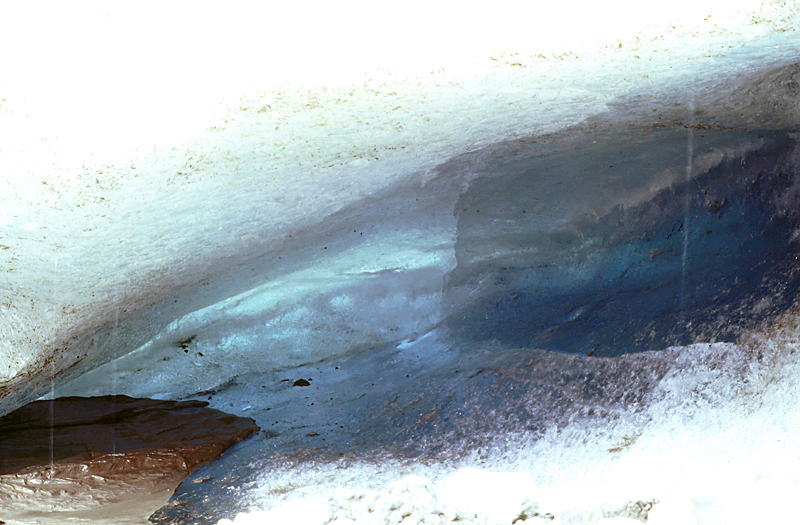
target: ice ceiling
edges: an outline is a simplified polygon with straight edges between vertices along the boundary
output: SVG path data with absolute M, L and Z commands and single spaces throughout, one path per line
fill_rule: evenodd
M 414 376 L 435 385 L 421 407 L 462 415 L 460 400 L 502 391 L 517 380 L 538 385 L 536 377 L 509 379 L 517 363 L 533 359 L 542 370 L 583 370 L 560 386 L 567 390 L 594 373 L 610 386 L 580 398 L 610 400 L 604 407 L 637 403 L 666 373 L 665 365 L 628 356 L 609 371 L 573 357 L 551 358 L 548 349 L 583 356 L 611 356 L 701 342 L 733 342 L 790 311 L 797 288 L 797 200 L 798 50 L 796 7 L 779 2 L 697 2 L 642 9 L 624 3 L 570 10 L 555 6 L 519 11 L 510 4 L 485 11 L 404 5 L 402 12 L 382 12 L 365 5 L 230 9 L 81 6 L 3 16 L 3 53 L 0 86 L 0 263 L 4 278 L 0 308 L 0 413 L 46 394 L 119 393 L 177 399 L 202 398 L 276 428 L 276 451 L 306 445 L 307 428 L 284 381 L 301 378 L 335 397 L 367 383 L 380 385 L 341 402 L 311 409 L 320 429 L 357 425 L 364 440 L 414 442 L 415 435 L 389 431 L 413 422 L 389 406 L 418 404 L 403 379 Z M 535 431 L 536 407 L 514 414 L 513 402 L 489 395 L 484 408 L 501 414 L 509 431 Z M 470 430 L 445 419 L 430 434 L 433 454 L 442 435 L 468 437 Z M 483 383 L 456 383 L 442 374 L 481 373 L 491 365 L 497 374 Z M 474 408 L 467 420 L 488 436 L 503 427 Z M 554 413 L 569 413 L 544 387 L 526 390 Z M 366 417 L 361 409 L 369 402 L 386 410 Z M 352 447 L 350 434 L 329 441 Z M 641 379 L 624 384 L 620 374 Z

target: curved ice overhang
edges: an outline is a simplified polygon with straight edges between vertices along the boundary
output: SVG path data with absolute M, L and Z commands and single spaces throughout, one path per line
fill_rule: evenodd
M 53 378 L 60 384 L 145 344 L 175 319 L 303 270 L 330 264 L 344 272 L 387 272 L 420 268 L 391 258 L 339 267 L 334 262 L 363 241 L 349 236 L 351 223 L 373 243 L 396 231 L 413 248 L 415 230 L 426 227 L 425 216 L 434 216 L 445 252 L 455 199 L 476 173 L 455 165 L 454 188 L 422 204 L 410 204 L 414 194 L 427 194 L 426 184 L 440 184 L 447 161 L 478 149 L 471 162 L 495 151 L 490 146 L 574 128 L 687 125 L 742 128 L 792 128 L 797 126 L 795 7 L 752 2 L 723 7 L 692 1 L 691 9 L 650 11 L 619 21 L 616 9 L 598 8 L 579 23 L 558 8 L 542 11 L 442 12 L 420 21 L 412 5 L 405 12 L 375 14 L 384 24 L 364 25 L 351 16 L 366 5 L 339 12 L 329 7 L 312 16 L 300 10 L 163 13 L 88 8 L 4 17 L 3 48 L 24 50 L 3 56 L 4 77 L 0 86 L 3 204 L 0 214 L 0 254 L 3 269 L 0 374 L 3 384 L 0 411 L 5 412 L 44 393 Z M 456 260 L 446 253 L 423 265 L 448 272 Z M 385 29 L 405 27 L 411 31 L 387 35 Z M 389 207 L 380 205 L 384 195 L 394 199 Z

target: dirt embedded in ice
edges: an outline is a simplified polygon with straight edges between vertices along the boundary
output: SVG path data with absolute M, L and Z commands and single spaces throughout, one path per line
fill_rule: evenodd
M 0 419 L 0 519 L 10 523 L 60 523 L 71 520 L 90 520 L 94 523 L 145 523 L 148 515 L 166 502 L 176 486 L 193 470 L 218 457 L 227 449 L 259 430 L 253 421 L 208 408 L 206 403 L 194 401 L 182 402 L 139 399 L 119 395 L 89 398 L 75 397 L 33 402 Z

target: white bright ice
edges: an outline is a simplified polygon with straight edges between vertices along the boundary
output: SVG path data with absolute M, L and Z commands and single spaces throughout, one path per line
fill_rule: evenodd
M 458 155 L 504 141 L 559 131 L 590 118 L 612 127 L 651 112 L 665 119 L 684 118 L 691 106 L 726 120 L 756 121 L 764 116 L 747 104 L 770 97 L 747 83 L 773 68 L 797 61 L 798 7 L 792 2 L 725 2 L 556 4 L 521 8 L 515 3 L 476 7 L 406 3 L 381 10 L 368 3 L 281 6 L 242 4 L 223 11 L 204 6 L 139 2 L 128 7 L 91 4 L 5 7 L 0 25 L 0 261 L 5 279 L 0 287 L 0 411 L 5 412 L 58 386 L 62 394 L 126 393 L 156 397 L 183 397 L 214 389 L 251 370 L 269 376 L 375 345 L 396 345 L 405 364 L 447 363 L 435 333 L 442 316 L 442 277 L 455 266 L 453 204 L 475 173 L 461 171 L 455 188 L 435 187 L 436 167 Z M 671 365 L 643 413 L 626 412 L 612 426 L 598 427 L 578 419 L 534 442 L 513 434 L 505 451 L 460 462 L 375 463 L 268 472 L 247 495 L 254 508 L 234 523 L 442 523 L 473 512 L 475 523 L 508 523 L 525 513 L 528 523 L 594 523 L 636 502 L 653 503 L 648 523 L 693 524 L 785 523 L 797 520 L 792 503 L 800 480 L 797 335 L 790 317 L 767 333 L 757 332 L 740 345 L 714 344 L 672 349 L 651 357 Z M 266 397 L 245 384 L 216 395 L 212 405 L 238 414 L 266 416 Z M 769 117 L 779 124 L 796 126 L 800 111 L 777 103 Z M 270 391 L 269 403 L 288 404 L 296 391 Z M 183 340 L 193 359 L 176 360 L 175 345 Z M 490 481 L 460 482 L 472 475 L 495 477 Z

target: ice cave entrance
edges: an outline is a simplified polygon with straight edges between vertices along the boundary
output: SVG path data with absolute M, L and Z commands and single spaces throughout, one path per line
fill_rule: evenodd
M 203 52 L 176 65 L 173 40 L 141 43 L 137 28 L 151 22 L 134 12 L 86 12 L 91 38 L 74 42 L 57 9 L 40 17 L 66 47 L 38 49 L 7 67 L 38 63 L 43 71 L 59 71 L 61 58 L 99 56 L 93 39 L 140 41 L 143 67 L 159 63 L 159 83 L 131 78 L 129 64 L 99 68 L 90 61 L 64 75 L 91 81 L 62 82 L 55 97 L 52 79 L 12 75 L 0 87 L 0 138 L 4 200 L 0 215 L 0 257 L 6 278 L 0 303 L 0 413 L 12 413 L 4 428 L 24 445 L 27 430 L 50 438 L 49 461 L 34 482 L 5 471 L 0 476 L 0 520 L 24 523 L 90 515 L 98 505 L 91 491 L 54 490 L 56 403 L 32 405 L 49 420 L 41 424 L 15 419 L 13 410 L 40 397 L 96 396 L 115 405 L 80 417 L 89 425 L 147 420 L 167 406 L 196 411 L 224 425 L 241 424 L 224 455 L 192 472 L 147 520 L 161 524 L 274 523 L 301 516 L 310 524 L 587 523 L 609 518 L 664 524 L 787 522 L 796 518 L 786 506 L 800 473 L 797 292 L 800 276 L 800 167 L 796 6 L 776 2 L 732 9 L 695 2 L 688 24 L 630 29 L 597 10 L 621 34 L 577 41 L 546 37 L 495 9 L 482 14 L 506 29 L 448 55 L 393 47 L 370 25 L 376 48 L 370 73 L 354 72 L 337 59 L 365 46 L 344 31 L 329 35 L 330 49 L 295 48 L 246 79 L 257 60 L 238 62 L 241 49 L 285 49 L 286 30 L 264 31 L 258 16 L 188 10 L 192 28 L 232 26 L 232 43 L 190 31 L 185 40 Z M 214 64 L 228 73 L 202 90 L 195 79 Z M 160 457 L 185 475 L 188 469 L 168 446 Z M 423 34 L 456 37 L 453 28 L 430 27 Z M 558 26 L 538 15 L 536 27 Z M 518 51 L 496 50 L 495 40 Z M 105 482 L 92 478 L 99 495 Z
M 150 519 L 157 523 L 213 523 L 251 508 L 255 496 L 271 501 L 282 492 L 246 492 L 245 487 L 287 483 L 285 469 L 326 468 L 351 462 L 430 462 L 499 461 L 507 457 L 510 438 L 533 444 L 578 419 L 582 428 L 604 425 L 606 451 L 622 450 L 648 409 L 665 395 L 661 390 L 687 347 L 722 368 L 726 359 L 761 362 L 763 350 L 731 350 L 753 334 L 767 329 L 794 309 L 798 278 L 798 145 L 793 132 L 680 126 L 578 131 L 497 144 L 446 162 L 424 187 L 401 187 L 337 213 L 322 228 L 287 242 L 284 256 L 308 261 L 263 285 L 177 320 L 143 347 L 84 375 L 58 390 L 57 395 L 124 393 L 133 396 L 204 400 L 216 408 L 255 419 L 262 432 L 190 477 L 167 505 Z

